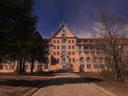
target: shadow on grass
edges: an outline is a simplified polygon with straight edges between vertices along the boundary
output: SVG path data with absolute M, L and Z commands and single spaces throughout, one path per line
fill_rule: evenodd
M 84 77 L 83 79 L 87 80 L 89 83 L 94 82 L 100 82 L 105 81 L 103 79 L 90 77 Z
M 97 82 L 101 82 L 104 80 L 95 78 L 91 78 L 87 77 L 89 78 L 83 77 L 85 78 L 55 78 L 55 79 L 51 81 L 52 82 L 47 85 L 49 86 L 53 85 L 57 85 L 70 84 L 81 84 L 88 83 Z
M 87 77 L 81 78 L 72 78 L 70 77 L 66 78 L 62 77 L 60 78 L 56 78 L 50 81 L 51 82 L 45 85 L 46 86 L 50 86 L 54 85 L 54 86 L 66 84 L 78 84 L 83 83 L 81 84 L 85 83 L 98 82 L 102 82 L 103 80 L 102 79 L 92 78 Z M 37 87 L 39 86 L 36 86 L 42 83 L 47 81 L 45 80 L 31 80 L 31 77 L 30 80 L 22 80 L 18 79 L 20 80 L 10 79 L 6 79 L 0 80 L 0 86 L 3 85 L 10 86 L 21 87 L 19 86 L 28 87 L 34 87 L 32 88 Z
M 8 80 L 3 79 L 5 80 L 0 80 L 0 87 L 1 85 L 4 86 L 6 85 L 7 86 L 22 87 L 37 87 L 37 85 L 47 80 L 21 80 L 7 79 Z
M 50 73 L 45 72 L 41 73 L 32 73 L 34 74 L 28 73 L 21 74 L 15 73 L 0 73 L 0 76 L 55 76 L 55 74 L 54 73 Z

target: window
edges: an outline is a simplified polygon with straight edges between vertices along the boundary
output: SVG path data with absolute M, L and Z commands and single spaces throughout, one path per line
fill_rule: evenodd
M 89 43 L 94 43 L 94 41 L 93 40 L 89 40 Z
M 71 46 L 69 44 L 68 48 L 71 49 Z
M 71 43 L 70 39 L 69 41 L 68 39 L 68 43 Z
M 98 64 L 93 64 L 93 68 L 95 69 L 99 68 Z
M 63 63 L 66 62 L 66 58 L 62 58 L 62 61 Z
M 72 58 L 72 61 L 75 62 L 75 58 Z
M 91 64 L 87 64 L 87 68 L 90 69 L 91 69 Z
M 76 52 L 72 51 L 72 55 L 75 55 L 75 53 Z
M 62 46 L 62 49 L 66 49 L 66 46 Z
M 57 43 L 59 43 L 59 40 L 57 40 Z
M 44 64 L 44 69 L 48 69 L 48 64 Z
M 71 51 L 70 52 L 69 50 L 68 55 L 71 55 Z
M 90 53 L 93 55 L 97 54 L 96 53 L 95 51 Z
M 66 36 L 65 32 L 64 34 L 63 32 L 62 37 L 65 38 Z
M 82 49 L 82 46 L 79 46 L 79 49 Z
M 59 51 L 58 50 L 57 55 L 59 55 Z
M 65 32 L 65 29 L 61 30 L 64 32 Z
M 84 58 L 82 56 L 80 59 L 80 62 L 84 62 Z
M 42 70 L 42 65 L 37 65 L 37 70 L 40 71 Z
M 56 54 L 55 50 L 53 54 L 56 55 Z
M 84 40 L 84 43 L 88 43 L 88 40 Z
M 56 49 L 56 46 L 54 46 L 54 49 Z
M 84 64 L 80 64 L 80 69 L 83 70 L 84 66 Z
M 85 51 L 84 53 L 87 55 L 89 55 L 89 52 Z
M 56 40 L 54 40 L 54 43 L 56 43 Z
M 92 50 L 96 48 L 93 46 L 89 46 L 89 48 Z
M 74 43 L 74 40 L 72 40 L 72 43 Z
M 100 66 L 102 69 L 105 68 L 105 64 L 100 64 L 99 68 Z
M 74 49 L 74 45 L 72 45 L 72 49 Z
M 59 60 L 61 59 L 57 58 L 57 61 L 59 64 Z
M 59 46 L 57 46 L 57 49 L 59 49 Z
M 84 46 L 84 50 L 88 50 L 89 48 L 86 46 Z
M 89 62 L 91 61 L 89 56 L 88 58 L 87 56 L 86 61 Z
M 71 62 L 71 58 L 69 58 L 69 62 Z
M 64 39 L 63 38 L 62 43 L 66 43 L 66 39 Z

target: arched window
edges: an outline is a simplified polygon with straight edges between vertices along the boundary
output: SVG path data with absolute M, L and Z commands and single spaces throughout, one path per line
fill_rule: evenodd
M 86 60 L 88 62 L 90 62 L 90 57 L 87 57 Z
M 82 56 L 80 59 L 80 62 L 84 62 L 84 58 Z

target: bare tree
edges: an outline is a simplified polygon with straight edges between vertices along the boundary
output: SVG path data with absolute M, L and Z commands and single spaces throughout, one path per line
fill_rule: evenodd
M 102 49 L 103 54 L 104 52 L 105 65 L 110 69 L 113 74 L 113 79 L 119 81 L 123 81 L 125 76 L 125 74 L 127 70 L 127 61 L 126 57 L 128 56 L 124 55 L 128 52 L 126 52 L 127 40 L 128 40 L 126 36 L 128 35 L 127 28 L 128 30 L 127 26 L 128 26 L 126 21 L 123 20 L 122 17 L 116 16 L 111 16 L 109 15 L 105 12 L 101 12 L 101 13 L 98 17 L 98 24 L 96 24 L 93 30 L 93 35 L 97 36 L 101 38 L 103 38 L 103 42 L 102 43 L 104 47 Z

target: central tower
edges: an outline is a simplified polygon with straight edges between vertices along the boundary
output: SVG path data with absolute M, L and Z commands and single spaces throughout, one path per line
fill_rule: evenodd
M 74 35 L 73 32 L 70 31 L 67 25 L 63 24 L 64 25 L 61 25 L 59 29 L 53 36 L 51 42 L 53 47 L 52 50 L 52 55 L 58 60 L 58 64 L 60 64 L 62 69 L 73 69 L 75 64 L 76 64 L 76 45 L 77 39 Z

